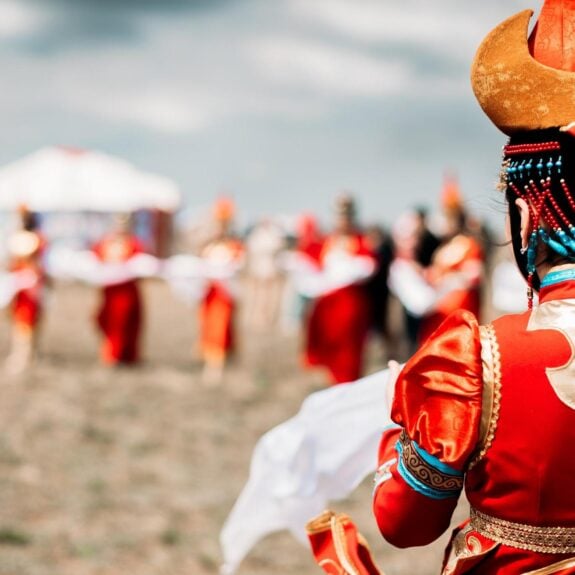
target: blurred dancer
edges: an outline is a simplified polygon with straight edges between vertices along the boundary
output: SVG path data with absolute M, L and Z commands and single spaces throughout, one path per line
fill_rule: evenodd
M 282 289 L 283 275 L 280 266 L 279 258 L 285 246 L 285 239 L 282 230 L 273 222 L 269 220 L 262 220 L 250 232 L 246 241 L 247 263 L 247 311 L 246 315 L 252 327 L 261 330 L 271 328 L 277 318 Z
M 371 322 L 371 305 L 365 282 L 375 272 L 375 260 L 366 240 L 359 230 L 356 219 L 356 206 L 351 196 L 343 195 L 336 200 L 336 219 L 334 231 L 325 239 L 319 257 L 319 265 L 331 281 L 314 300 L 308 313 L 305 347 L 305 360 L 307 365 L 326 367 L 333 383 L 350 382 L 360 378 L 363 368 L 364 350 Z
M 428 210 L 424 207 L 420 206 L 415 209 L 417 242 L 415 248 L 415 261 L 421 266 L 425 268 L 431 264 L 435 252 L 440 245 L 441 241 L 430 229 L 428 223 Z
M 29 366 L 36 356 L 39 329 L 43 308 L 43 294 L 46 284 L 46 277 L 42 259 L 47 244 L 39 231 L 37 216 L 25 207 L 20 209 L 20 229 L 9 238 L 10 271 L 27 277 L 26 283 L 30 285 L 18 290 L 12 301 L 12 315 L 13 321 L 11 351 L 6 363 L 7 370 L 13 373 L 19 373 Z
M 234 204 L 228 199 L 221 199 L 216 203 L 213 215 L 216 228 L 213 239 L 202 249 L 201 256 L 209 268 L 219 273 L 210 274 L 204 296 L 201 302 L 199 315 L 200 325 L 200 350 L 204 366 L 203 379 L 205 383 L 214 384 L 221 381 L 227 359 L 235 348 L 234 325 L 236 306 L 235 297 L 230 283 L 239 263 L 243 257 L 243 246 L 232 234 L 232 225 L 234 214 Z
M 104 338 L 101 350 L 102 361 L 107 365 L 130 364 L 136 363 L 140 359 L 139 348 L 143 313 L 140 290 L 138 280 L 134 278 L 116 283 L 103 285 L 101 306 L 96 319 Z M 117 216 L 114 229 L 93 248 L 94 253 L 105 264 L 119 264 L 124 263 L 143 251 L 140 242 L 131 232 L 131 218 L 127 215 Z
M 392 269 L 397 269 L 398 261 L 410 264 L 422 277 L 431 264 L 434 253 L 441 242 L 430 230 L 427 224 L 427 210 L 421 207 L 414 210 L 403 213 L 397 220 L 392 230 L 392 235 L 395 260 Z M 411 356 L 418 347 L 422 322 L 422 314 L 420 310 L 411 309 L 409 305 L 405 305 L 405 289 L 396 290 L 396 295 L 402 304 L 403 310 L 405 335 L 407 346 L 407 357 Z
M 283 255 L 282 264 L 284 271 L 288 272 L 285 276 L 280 314 L 280 324 L 284 332 L 290 334 L 296 333 L 300 330 L 311 299 L 299 290 L 294 280 L 293 267 L 306 268 L 315 271 L 319 268 L 320 255 L 323 243 L 323 237 L 315 216 L 311 214 L 301 214 L 297 220 L 293 235 L 288 235 L 286 242 L 286 249 Z
M 375 333 L 382 339 L 388 356 L 390 355 L 390 348 L 391 340 L 389 336 L 388 318 L 389 296 L 388 278 L 390 265 L 393 258 L 393 247 L 390 239 L 380 226 L 371 226 L 366 232 L 366 237 L 370 248 L 376 259 L 376 271 L 366 284 L 371 302 L 372 310 L 372 318 L 371 327 Z
M 426 273 L 427 281 L 438 290 L 445 290 L 445 294 L 437 303 L 432 313 L 424 317 L 419 334 L 419 343 L 424 342 L 446 318 L 456 310 L 466 310 L 472 312 L 476 317 L 480 317 L 481 295 L 481 285 L 484 263 L 484 256 L 481 244 L 469 231 L 466 224 L 467 219 L 460 190 L 454 178 L 448 178 L 445 183 L 442 195 L 442 202 L 446 224 L 444 240 L 440 247 L 434 252 L 431 264 Z
M 306 255 L 313 262 L 319 264 L 321 258 L 322 248 L 324 242 L 324 238 L 315 216 L 311 214 L 302 214 L 297 223 L 297 230 L 296 249 L 301 253 Z
M 480 325 L 472 313 L 454 312 L 402 370 L 396 384 L 391 416 L 396 425 L 387 429 L 382 438 L 373 510 L 384 538 L 398 547 L 423 546 L 435 540 L 447 529 L 463 489 L 470 506 L 468 518 L 452 534 L 441 573 L 445 575 L 574 575 L 575 569 L 575 492 L 570 483 L 575 475 L 574 460 L 567 454 L 575 438 L 574 304 L 575 292 L 575 123 L 575 36 L 575 3 L 571 0 L 546 0 L 528 43 L 531 10 L 525 10 L 505 20 L 486 37 L 476 55 L 471 74 L 473 90 L 486 115 L 510 138 L 504 147 L 500 184 L 507 206 L 507 232 L 519 271 L 527 281 L 527 312 L 502 316 L 489 325 Z M 533 291 L 539 291 L 539 304 L 534 306 Z

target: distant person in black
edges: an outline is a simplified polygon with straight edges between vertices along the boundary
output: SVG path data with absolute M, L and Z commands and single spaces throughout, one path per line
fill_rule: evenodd
M 441 242 L 429 229 L 427 223 L 427 209 L 423 207 L 419 207 L 414 211 L 418 219 L 419 235 L 419 240 L 415 252 L 415 260 L 423 267 L 427 267 L 431 264 L 434 253 L 439 246 Z
M 425 269 L 430 266 L 435 252 L 441 243 L 440 239 L 431 232 L 427 223 L 428 210 L 424 207 L 419 207 L 415 209 L 414 214 L 417 218 L 417 230 L 418 240 L 414 252 L 414 260 Z M 404 310 L 405 318 L 405 326 L 408 343 L 408 356 L 411 357 L 416 350 L 418 346 L 421 318 L 413 316 L 406 310 Z
M 381 338 L 386 348 L 387 356 L 390 356 L 389 346 L 390 342 L 388 323 L 388 313 L 389 291 L 388 283 L 389 269 L 394 256 L 393 244 L 390 238 L 381 227 L 377 225 L 373 225 L 366 230 L 366 238 L 377 262 L 377 269 L 366 285 L 371 302 L 373 315 L 371 327 L 377 336 Z

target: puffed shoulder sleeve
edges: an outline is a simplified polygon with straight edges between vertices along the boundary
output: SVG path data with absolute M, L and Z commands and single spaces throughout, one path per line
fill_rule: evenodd
M 449 528 L 451 518 L 464 484 L 465 471 L 478 446 L 481 420 L 483 376 L 480 329 L 474 316 L 468 312 L 456 312 L 446 320 L 406 365 L 399 376 L 396 384 L 391 416 L 396 425 L 384 431 L 380 447 L 378 470 L 375 477 L 374 514 L 383 537 L 392 544 L 401 547 L 425 545 L 433 541 Z
M 483 386 L 480 329 L 474 314 L 466 311 L 458 311 L 448 317 L 438 329 L 404 367 L 397 381 L 392 409 L 392 418 L 403 430 L 398 446 L 403 453 L 403 469 L 406 479 L 418 483 L 417 469 L 410 469 L 410 465 L 419 461 L 446 476 L 463 474 L 479 441 Z

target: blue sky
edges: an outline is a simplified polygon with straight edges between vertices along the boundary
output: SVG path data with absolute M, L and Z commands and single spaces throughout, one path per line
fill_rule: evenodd
M 469 69 L 476 46 L 496 23 L 528 5 L 518 1 L 484 0 L 475 3 L 445 0 L 0 0 L 0 69 L 4 72 L 0 94 L 0 163 L 6 163 L 46 145 L 61 144 L 94 148 L 124 157 L 146 170 L 156 171 L 177 180 L 189 206 L 204 205 L 223 190 L 233 194 L 244 218 L 305 210 L 328 214 L 333 196 L 343 188 L 357 194 L 364 220 L 391 222 L 406 206 L 436 202 L 445 169 L 456 170 L 471 209 L 500 220 L 494 188 L 504 138 L 481 113 L 469 87 Z

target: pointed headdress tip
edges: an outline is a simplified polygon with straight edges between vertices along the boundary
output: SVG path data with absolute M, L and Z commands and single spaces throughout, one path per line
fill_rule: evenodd
M 458 179 L 453 173 L 445 173 L 443 185 L 441 192 L 441 204 L 444 211 L 449 212 L 456 212 L 462 210 L 464 204 L 462 192 L 459 183 Z
M 213 206 L 213 215 L 215 220 L 222 222 L 229 222 L 234 219 L 235 213 L 235 205 L 232 199 L 228 196 L 220 196 L 216 201 Z
M 570 124 L 575 118 L 575 73 L 553 68 L 537 61 L 530 52 L 528 35 L 529 23 L 533 14 L 533 10 L 524 10 L 507 19 L 490 32 L 481 44 L 476 54 L 471 71 L 471 81 L 473 90 L 480 105 L 486 114 L 501 131 L 510 136 L 520 132 L 557 128 Z

